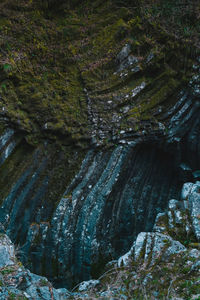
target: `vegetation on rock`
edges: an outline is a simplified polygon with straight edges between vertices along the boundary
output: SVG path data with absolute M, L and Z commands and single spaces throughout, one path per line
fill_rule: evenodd
M 98 274 L 112 255 L 108 244 L 109 256 L 101 255 L 94 233 L 98 224 L 99 235 L 106 244 L 110 237 L 114 240 L 113 249 L 122 250 L 122 244 L 126 237 L 120 241 L 122 234 L 131 231 L 132 213 L 128 203 L 143 226 L 149 217 L 152 224 L 155 213 L 142 214 L 149 206 L 144 203 L 151 198 L 150 209 L 157 202 L 155 210 L 167 200 L 171 192 L 176 193 L 182 179 L 177 169 L 177 178 L 173 178 L 175 167 L 181 169 L 182 160 L 190 166 L 182 169 L 185 176 L 192 176 L 192 171 L 200 166 L 199 148 L 199 113 L 200 109 L 199 58 L 200 4 L 193 0 L 138 0 L 132 1 L 110 0 L 106 1 L 94 0 L 71 1 L 57 0 L 1 0 L 0 7 L 0 144 L 1 151 L 0 188 L 1 217 L 10 235 L 26 254 L 27 263 L 40 274 L 47 274 L 59 284 L 71 278 L 72 284 L 79 281 L 82 265 L 84 271 L 83 278 Z M 99 286 L 84 293 L 70 294 L 74 298 L 108 299 L 115 297 L 122 299 L 169 299 L 177 296 L 187 299 L 199 294 L 199 240 L 192 229 L 191 217 L 198 223 L 198 215 L 192 217 L 188 207 L 183 207 L 189 199 L 185 199 L 157 219 L 155 232 L 142 235 L 142 249 L 137 260 L 133 251 L 126 265 L 121 258 L 122 264 L 113 263 L 113 268 L 100 278 Z M 9 289 L 22 267 L 25 279 L 28 273 L 15 259 L 16 266 L 0 268 L 0 291 L 12 299 L 16 294 Z M 85 149 L 94 146 L 116 146 L 114 151 L 89 151 L 84 162 Z M 171 246 L 177 246 L 179 251 L 169 256 L 167 260 L 162 259 Z M 45 278 L 36 285 L 40 292 L 45 292 Z M 152 246 L 161 241 L 162 251 L 155 253 Z M 48 297 L 52 297 L 53 286 L 48 283 Z M 111 234 L 106 228 L 112 218 L 113 224 Z M 90 259 L 91 249 L 96 251 L 94 260 Z M 167 175 L 163 175 L 167 164 L 171 168 Z M 133 221 L 135 234 L 141 229 Z M 141 148 L 134 147 L 138 141 L 142 144 Z M 161 178 L 167 179 L 163 188 Z M 137 161 L 136 172 L 131 171 Z M 121 207 L 127 203 L 127 210 Z M 154 254 L 156 260 L 152 264 Z M 177 151 L 177 157 L 172 153 Z M 96 223 L 102 218 L 102 223 Z
M 107 268 L 107 271 L 92 285 L 81 293 L 77 293 L 73 299 L 83 299 L 86 297 L 89 299 L 111 299 L 112 297 L 118 299 L 153 299 L 199 299 L 200 291 L 200 257 L 199 240 L 198 236 L 199 232 L 199 225 L 195 228 L 194 224 L 199 224 L 199 219 L 200 205 L 197 204 L 200 200 L 200 196 L 199 191 L 200 183 L 196 182 L 197 184 L 187 183 L 183 186 L 182 201 L 170 200 L 168 210 L 164 213 L 158 214 L 155 223 L 153 233 L 143 232 L 139 234 L 130 251 L 120 258 L 117 262 L 113 261 Z M 197 216 L 197 223 L 192 210 L 192 204 L 193 200 L 197 205 L 193 208 Z M 81 288 L 84 284 L 81 284 L 78 291 L 81 292 Z
M 165 112 L 169 106 L 169 98 L 177 92 L 186 84 L 194 71 L 191 67 L 194 59 L 198 52 L 198 47 L 191 46 L 191 39 L 194 35 L 197 44 L 199 24 L 198 4 L 194 7 L 194 3 L 185 7 L 186 3 L 182 0 L 173 1 L 160 1 L 156 4 L 152 1 L 75 1 L 20 1 L 16 0 L 8 1 L 4 0 L 0 5 L 1 12 L 0 21 L 0 89 L 1 99 L 0 108 L 4 121 L 25 132 L 29 143 L 35 144 L 42 138 L 46 137 L 54 139 L 59 134 L 67 139 L 85 147 L 94 135 L 97 141 L 104 144 L 112 140 L 113 135 L 118 136 L 118 131 L 132 127 L 135 131 L 140 133 L 144 128 L 144 123 L 148 122 L 151 130 L 156 130 L 162 114 L 158 112 L 161 106 Z M 118 53 L 127 42 L 131 47 L 131 55 L 136 58 L 131 64 L 135 68 L 125 67 L 125 71 L 119 72 L 116 60 Z M 142 82 L 146 82 L 145 93 L 132 97 L 132 91 Z M 191 28 L 187 27 L 193 16 L 197 22 Z M 94 122 L 103 134 L 94 131 Z M 122 109 L 128 105 L 131 107 L 126 114 Z M 185 36 L 183 33 L 188 30 L 193 32 Z

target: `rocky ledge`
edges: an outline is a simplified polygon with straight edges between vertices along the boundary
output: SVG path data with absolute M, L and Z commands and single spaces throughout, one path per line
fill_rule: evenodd
M 107 270 L 98 280 L 81 283 L 79 287 L 79 293 L 73 296 L 77 299 L 87 298 L 88 299 L 180 299 L 199 299 L 200 295 L 200 195 L 200 183 L 198 180 L 195 184 L 191 183 L 185 183 L 182 190 L 182 199 L 179 201 L 173 199 L 169 201 L 168 208 L 166 212 L 158 214 L 154 225 L 153 232 L 142 232 L 138 234 L 137 238 L 129 252 L 122 256 L 116 261 L 110 262 L 107 266 Z
M 49 281 L 44 277 L 33 274 L 22 265 L 15 256 L 16 250 L 8 237 L 4 234 L 2 227 L 0 239 L 0 299 L 43 299 L 47 300 L 72 299 L 134 299 L 167 299 L 199 299 L 200 295 L 200 181 L 194 183 L 185 183 L 182 190 L 181 200 L 170 200 L 166 212 L 158 214 L 152 232 L 143 232 L 139 233 L 129 252 L 122 256 L 116 261 L 112 261 L 107 264 L 107 269 L 103 275 L 97 280 L 84 281 L 74 288 L 75 292 L 69 292 L 65 289 L 55 289 Z

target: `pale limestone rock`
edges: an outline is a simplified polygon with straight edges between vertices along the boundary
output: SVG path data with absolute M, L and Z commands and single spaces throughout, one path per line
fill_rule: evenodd
M 14 247 L 11 242 L 9 238 L 7 236 L 3 235 L 1 236 L 0 237 L 0 268 L 3 268 L 7 266 L 14 265 L 15 257 L 14 251 Z
M 85 291 L 91 288 L 93 288 L 100 283 L 99 280 L 90 280 L 88 281 L 82 281 L 84 282 L 80 283 L 78 291 L 79 290 L 80 292 Z

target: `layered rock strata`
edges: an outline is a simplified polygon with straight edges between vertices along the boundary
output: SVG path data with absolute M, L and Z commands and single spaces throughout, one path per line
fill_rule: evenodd
M 77 294 L 75 298 L 80 299 L 87 296 L 90 299 L 109 299 L 113 298 L 122 299 L 188 299 L 198 299 L 200 294 L 200 240 L 199 236 L 200 222 L 200 182 L 184 184 L 182 191 L 182 196 L 180 201 L 173 199 L 169 201 L 168 208 L 165 212 L 158 214 L 154 225 L 153 232 L 142 232 L 138 235 L 129 252 L 119 258 L 117 262 L 113 262 L 109 264 L 107 272 L 100 277 L 99 281 L 93 281 L 81 283 Z M 85 291 L 81 293 L 85 286 Z
M 197 180 L 200 175 L 200 104 L 199 65 L 198 50 L 185 40 L 179 40 L 153 24 L 128 4 L 122 7 L 113 1 L 91 1 L 89 10 L 87 1 L 74 7 L 63 1 L 64 9 L 57 17 L 59 10 L 49 11 L 51 1 L 45 1 L 44 6 L 34 1 L 12 1 L 1 2 L 0 77 L 0 150 L 0 219 L 13 242 L 19 245 L 19 257 L 35 272 L 49 277 L 56 285 L 69 287 L 81 281 L 97 276 L 108 261 L 116 258 L 129 249 L 139 232 L 152 230 L 156 214 L 164 211 L 170 198 L 180 199 L 180 188 L 183 182 Z
M 43 299 L 47 300 L 82 299 L 109 299 L 113 298 L 122 299 L 130 299 L 133 297 L 137 299 L 171 299 L 184 299 L 188 298 L 193 299 L 198 299 L 200 291 L 199 287 L 200 263 L 200 239 L 199 235 L 200 223 L 200 182 L 196 182 L 195 184 L 191 183 L 184 184 L 180 201 L 174 199 L 170 200 L 166 211 L 158 214 L 153 228 L 153 232 L 140 232 L 137 237 L 130 250 L 116 261 L 111 261 L 107 266 L 107 271 L 97 280 L 84 281 L 76 287 L 76 292 L 69 293 L 66 289 L 61 289 L 55 290 L 45 277 L 35 275 L 23 267 L 21 263 L 16 259 L 14 247 L 10 240 L 5 234 L 1 233 L 0 244 L 0 278 L 1 282 L 0 295 L 1 299 L 10 299 L 10 297 L 15 297 L 15 299 Z

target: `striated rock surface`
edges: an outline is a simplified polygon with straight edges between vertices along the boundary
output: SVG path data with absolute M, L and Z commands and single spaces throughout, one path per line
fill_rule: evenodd
M 197 224 L 195 216 L 189 207 L 189 198 L 179 201 L 170 199 L 167 211 L 157 215 L 153 232 L 140 232 L 129 252 L 119 258 L 117 262 L 113 262 L 112 268 L 108 268 L 107 272 L 101 276 L 97 286 L 90 289 L 85 293 L 75 295 L 75 299 L 81 299 L 87 297 L 91 299 L 132 299 L 130 298 L 141 299 L 198 299 L 200 294 L 200 248 L 199 239 L 196 233 L 196 228 L 193 223 Z M 183 195 L 186 195 L 186 189 L 190 197 L 196 197 L 196 194 L 200 195 L 200 191 L 196 192 L 199 187 L 199 181 L 194 184 L 186 183 L 183 188 Z M 198 205 L 195 210 L 199 217 L 200 210 Z M 198 230 L 200 227 L 200 223 L 198 223 Z M 187 190 L 190 186 L 190 191 Z
M 166 211 L 157 215 L 154 227 L 153 232 L 143 232 L 139 233 L 129 252 L 119 258 L 118 261 L 112 261 L 108 264 L 106 272 L 97 280 L 91 280 L 82 282 L 76 287 L 78 291 L 69 293 L 66 289 L 57 289 L 53 288 L 51 283 L 44 277 L 36 275 L 24 268 L 20 262 L 16 259 L 14 247 L 10 240 L 5 234 L 1 233 L 0 240 L 0 251 L 3 251 L 0 257 L 0 299 L 11 299 L 12 296 L 16 299 L 42 299 L 46 300 L 85 299 L 131 299 L 131 297 L 138 299 L 142 299 L 146 298 L 151 299 L 198 299 L 200 292 L 199 276 L 200 276 L 200 241 L 196 232 L 197 227 L 196 216 L 189 207 L 189 196 L 194 197 L 200 194 L 198 189 L 200 185 L 197 181 L 195 184 L 189 183 L 184 184 L 182 191 L 183 199 L 179 201 L 173 199 L 169 201 L 168 207 Z M 199 206 L 195 210 L 199 217 L 200 211 Z M 197 224 L 199 229 L 200 223 Z
M 63 196 L 59 195 L 65 187 L 65 180 L 70 182 L 69 172 L 67 168 L 78 167 L 76 157 L 81 156 L 78 150 L 74 154 L 74 158 L 66 158 L 66 166 L 59 166 L 59 160 L 64 163 L 63 154 L 55 154 L 51 145 L 37 149 L 32 149 L 32 153 L 23 153 L 24 142 L 22 141 L 17 151 L 22 151 L 24 161 L 20 163 L 16 151 L 8 158 L 8 168 L 11 163 L 17 164 L 11 170 L 2 169 L 2 204 L 0 212 L 0 217 L 6 228 L 7 234 L 20 246 L 19 255 L 23 262 L 27 264 L 33 272 L 45 275 L 60 286 L 71 286 L 83 280 L 88 280 L 91 276 L 98 276 L 105 264 L 110 260 L 118 257 L 129 248 L 139 232 L 151 230 L 157 213 L 165 209 L 169 198 L 179 198 L 182 175 L 177 177 L 178 163 L 172 154 L 167 154 L 157 146 L 152 144 L 119 146 L 114 149 L 98 151 L 90 150 L 82 163 L 80 170 L 64 192 Z M 14 179 L 13 185 L 6 179 L 10 177 Z M 62 197 L 57 203 L 53 202 L 56 197 Z M 55 156 L 55 164 L 51 161 L 54 154 Z M 60 189 L 55 191 L 56 186 Z
M 7 234 L 19 248 L 18 255 L 23 262 L 32 272 L 46 276 L 58 287 L 71 287 L 80 282 L 98 277 L 107 262 L 117 258 L 127 251 L 138 236 L 138 247 L 147 244 L 147 251 L 154 244 L 162 253 L 165 237 L 175 255 L 184 249 L 180 244 L 184 244 L 179 231 L 184 220 L 184 231 L 188 237 L 192 231 L 191 240 L 194 244 L 199 237 L 198 217 L 199 201 L 198 188 L 192 185 L 200 176 L 200 88 L 199 79 L 200 65 L 199 50 L 189 37 L 172 34 L 148 16 L 148 5 L 142 5 L 140 0 L 133 8 L 131 1 L 72 1 L 29 1 L 5 0 L 0 3 L 0 195 L 0 222 L 4 225 Z M 186 210 L 192 217 L 192 222 L 184 219 L 180 191 L 182 184 L 191 181 L 183 192 L 189 200 Z M 191 20 L 198 20 L 191 28 L 198 27 L 199 17 L 195 18 L 199 5 L 195 3 L 195 15 L 188 5 L 183 28 L 187 32 L 188 13 Z M 155 232 L 137 235 L 141 232 L 151 232 L 157 213 L 159 220 L 154 227 Z M 173 2 L 162 11 L 177 9 Z M 190 186 L 196 190 L 188 194 Z M 162 218 L 167 218 L 167 229 Z M 164 213 L 169 201 L 169 211 Z M 144 14 L 143 7 L 147 8 Z
M 179 149 L 179 157 L 169 151 L 166 154 L 161 145 L 154 143 L 149 143 L 138 145 L 121 145 L 109 150 L 89 151 L 81 163 L 83 155 L 77 148 L 73 155 L 61 150 L 58 154 L 51 143 L 36 149 L 27 145 L 20 135 L 18 145 L 5 161 L 0 171 L 1 175 L 1 196 L 2 202 L 0 212 L 1 221 L 4 225 L 8 234 L 19 247 L 18 256 L 35 273 L 45 275 L 58 286 L 70 287 L 81 281 L 96 277 L 101 273 L 105 264 L 112 259 L 116 259 L 131 247 L 133 241 L 141 231 L 151 231 L 157 214 L 163 212 L 167 206 L 170 198 L 181 199 L 180 188 L 187 174 L 179 167 L 184 155 Z M 2 137 L 5 153 L 12 143 L 12 139 L 7 132 Z M 178 211 L 176 200 L 170 200 L 169 205 L 177 211 L 175 217 L 180 223 L 182 214 Z M 182 194 L 185 200 L 193 184 L 185 184 Z M 169 210 L 169 229 L 172 225 L 174 213 Z M 198 215 L 194 210 L 197 204 L 189 207 L 193 215 Z M 159 232 L 165 235 L 165 229 L 160 227 Z M 180 149 L 182 144 L 179 141 Z M 193 176 L 191 171 L 189 176 Z
M 157 214 L 163 212 L 168 205 L 169 198 L 180 200 L 181 195 L 180 190 L 184 180 L 194 180 L 193 172 L 200 169 L 198 154 L 198 124 L 193 116 L 190 120 L 192 127 L 183 125 L 183 130 L 173 136 L 170 134 L 158 140 L 156 136 L 147 137 L 146 142 L 125 140 L 125 143 L 109 149 L 92 149 L 88 151 L 83 151 L 78 148 L 64 146 L 59 148 L 48 141 L 36 148 L 27 144 L 22 134 L 17 134 L 12 130 L 4 130 L 1 137 L 2 157 L 3 162 L 0 171 L 1 198 L 0 219 L 4 225 L 9 236 L 19 247 L 19 258 L 28 266 L 32 272 L 46 276 L 57 286 L 70 288 L 81 281 L 98 277 L 107 262 L 116 259 L 130 248 L 132 243 L 139 233 L 143 231 L 151 231 Z M 190 198 L 189 206 L 194 218 L 194 225 L 198 237 L 198 215 L 195 210 L 198 205 L 198 188 L 197 195 Z M 174 214 L 169 210 L 170 229 L 172 225 Z M 185 187 L 182 193 L 186 198 L 189 188 Z M 169 202 L 172 207 L 177 208 L 176 200 Z M 175 218 L 179 220 L 181 213 L 177 212 Z M 191 149 L 191 139 L 193 135 L 193 153 Z M 160 233 L 165 234 L 164 229 L 160 228 Z

